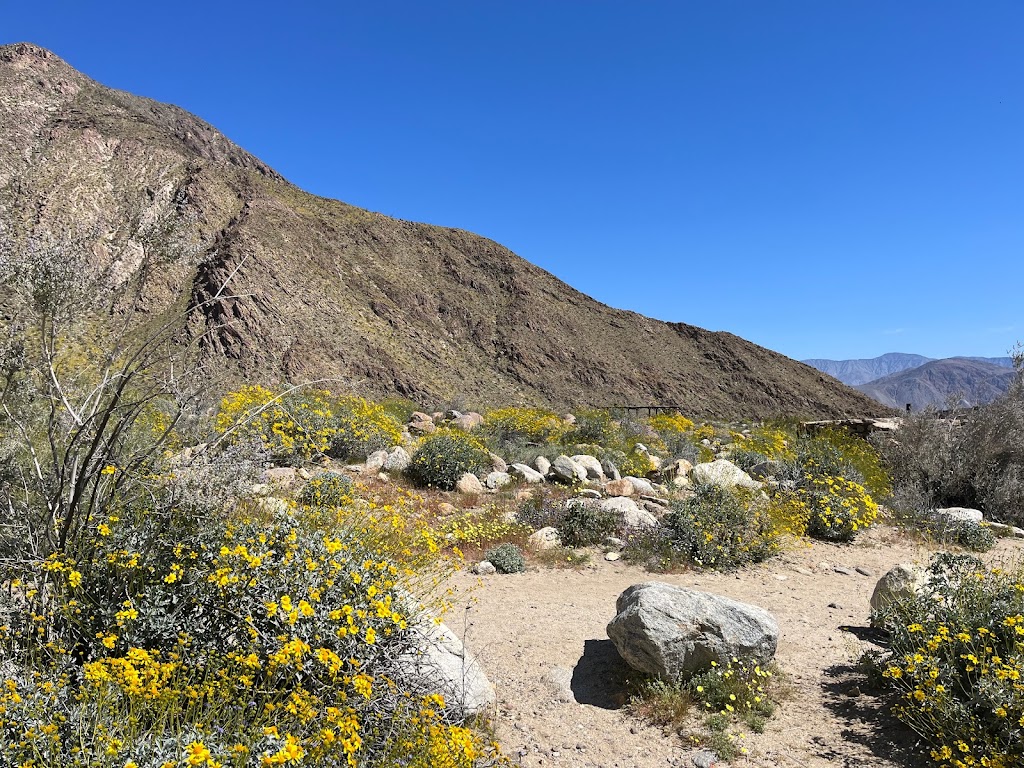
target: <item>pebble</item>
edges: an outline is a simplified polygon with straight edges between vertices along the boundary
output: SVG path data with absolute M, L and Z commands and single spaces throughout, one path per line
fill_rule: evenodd
M 695 754 L 692 758 L 692 762 L 695 768 L 712 768 L 719 759 L 717 755 L 713 752 L 705 750 Z
M 874 572 L 869 569 L 859 566 L 858 565 L 855 569 L 857 573 L 867 577 L 871 577 L 874 576 Z
M 837 609 L 842 609 L 841 605 L 834 602 L 832 602 L 828 604 L 829 609 L 830 608 Z
M 848 576 L 853 574 L 851 570 L 843 566 L 836 566 L 832 569 L 835 573 Z
M 617 561 L 621 558 L 621 554 L 618 552 L 613 551 L 607 552 L 604 556 L 604 560 L 611 562 Z

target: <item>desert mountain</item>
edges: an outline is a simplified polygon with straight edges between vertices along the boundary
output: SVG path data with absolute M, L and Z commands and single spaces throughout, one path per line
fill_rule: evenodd
M 887 353 L 874 358 L 838 360 L 824 359 L 808 359 L 803 362 L 833 377 L 850 386 L 865 384 L 900 372 L 917 368 L 936 359 L 915 354 L 899 353 Z M 1006 368 L 1013 368 L 1013 361 L 1011 357 L 957 357 L 963 359 L 992 364 Z
M 1015 375 L 1014 369 L 982 360 L 967 358 L 950 358 L 928 362 L 918 367 L 896 373 L 855 387 L 882 403 L 894 407 L 904 407 L 908 402 L 915 411 L 928 406 L 944 407 L 952 399 L 956 405 L 973 406 L 990 402 L 1006 392 Z
M 146 277 L 130 311 L 145 316 L 201 304 L 201 315 L 190 322 L 207 332 L 201 353 L 230 379 L 268 384 L 334 378 L 336 387 L 374 396 L 404 395 L 424 404 L 440 404 L 462 394 L 471 405 L 534 404 L 558 407 L 675 404 L 698 416 L 759 417 L 790 414 L 820 417 L 878 414 L 884 407 L 811 368 L 727 333 L 659 321 L 598 303 L 492 241 L 464 231 L 399 220 L 303 192 L 206 123 L 178 108 L 103 87 L 72 68 L 55 55 L 30 44 L 0 46 L 0 235 L 16 245 L 32 234 L 73 230 L 96 234 L 90 250 L 115 280 Z M 172 222 L 198 246 L 178 253 L 136 233 L 154 222 Z M 216 297 L 226 280 L 231 290 Z

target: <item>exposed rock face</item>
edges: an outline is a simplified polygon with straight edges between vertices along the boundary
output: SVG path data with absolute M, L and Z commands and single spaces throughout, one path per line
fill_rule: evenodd
M 616 604 L 617 614 L 607 627 L 607 632 L 623 659 L 635 669 L 669 680 L 676 680 L 709 668 L 712 661 L 725 665 L 733 657 L 748 657 L 765 664 L 774 657 L 779 635 L 778 625 L 769 613 L 760 608 L 712 594 L 656 582 L 646 582 L 629 587 L 619 597 Z
M 810 368 L 730 334 L 656 320 L 606 306 L 582 294 L 494 242 L 464 231 L 403 221 L 302 192 L 208 124 L 180 109 L 102 87 L 36 45 L 8 45 L 0 48 L 0 216 L 5 233 L 43 232 L 73 221 L 78 231 L 116 235 L 97 252 L 120 281 L 147 274 L 140 312 L 151 322 L 155 313 L 186 305 L 199 306 L 188 328 L 204 335 L 200 351 L 205 363 L 234 380 L 264 384 L 330 378 L 343 390 L 357 383 L 367 396 L 399 396 L 436 403 L 460 391 L 487 405 L 529 402 L 564 409 L 591 403 L 687 402 L 696 416 L 738 418 L 796 414 L 811 418 L 882 414 L 887 409 Z M 140 219 L 176 221 L 199 247 L 170 260 L 156 259 L 137 241 L 129 245 L 123 223 Z M 430 431 L 430 422 L 419 418 L 409 430 Z M 231 291 L 219 293 L 229 276 Z

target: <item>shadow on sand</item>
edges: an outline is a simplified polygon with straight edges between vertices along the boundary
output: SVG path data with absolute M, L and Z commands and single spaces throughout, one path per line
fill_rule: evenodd
M 605 709 L 619 709 L 626 703 L 627 697 L 626 680 L 631 670 L 619 654 L 612 641 L 607 640 L 585 640 L 583 654 L 574 668 L 570 684 L 570 688 L 577 702 Z

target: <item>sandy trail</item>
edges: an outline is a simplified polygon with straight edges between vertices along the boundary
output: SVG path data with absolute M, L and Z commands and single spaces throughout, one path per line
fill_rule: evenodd
M 736 573 L 696 572 L 664 576 L 600 558 L 584 571 L 541 569 L 513 575 L 479 578 L 463 572 L 453 579 L 463 598 L 445 621 L 463 637 L 498 690 L 495 732 L 505 751 L 523 766 L 645 768 L 692 765 L 697 750 L 674 736 L 631 718 L 623 709 L 625 667 L 604 631 L 619 594 L 631 584 L 652 580 L 704 590 L 763 607 L 775 615 L 781 630 L 777 659 L 787 679 L 788 694 L 763 734 L 748 734 L 742 742 L 750 752 L 737 765 L 807 768 L 834 766 L 893 768 L 915 764 L 906 754 L 915 736 L 896 728 L 878 712 L 879 704 L 870 694 L 858 695 L 855 663 L 874 635 L 868 628 L 868 602 L 877 579 L 899 561 L 926 563 L 934 549 L 909 540 L 891 528 L 878 526 L 847 546 L 816 542 Z M 1002 539 L 986 560 L 1009 560 L 1021 557 L 1021 542 Z M 837 565 L 850 571 L 849 575 L 835 571 Z

